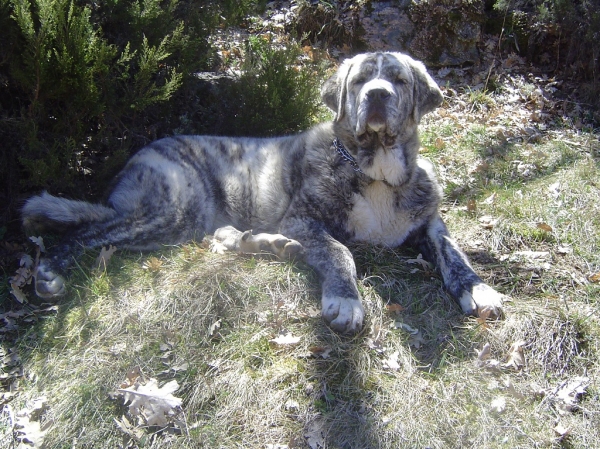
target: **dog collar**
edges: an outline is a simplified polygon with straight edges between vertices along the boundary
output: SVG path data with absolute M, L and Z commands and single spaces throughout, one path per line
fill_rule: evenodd
M 341 142 L 338 138 L 334 138 L 333 145 L 335 149 L 342 158 L 343 159 L 350 164 L 354 171 L 364 174 L 363 172 L 354 158 L 348 151 Z

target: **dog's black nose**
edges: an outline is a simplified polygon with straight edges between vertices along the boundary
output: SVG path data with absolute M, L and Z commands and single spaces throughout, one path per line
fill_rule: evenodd
M 378 89 L 373 89 L 368 91 L 366 95 L 371 100 L 381 101 L 386 100 L 391 96 L 390 92 L 388 90 L 381 88 L 376 88 Z

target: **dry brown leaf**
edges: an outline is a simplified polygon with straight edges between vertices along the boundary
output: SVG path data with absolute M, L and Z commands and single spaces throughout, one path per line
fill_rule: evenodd
M 125 389 L 130 387 L 134 385 L 141 377 L 142 379 L 142 374 L 141 370 L 139 366 L 136 366 L 132 368 L 127 372 L 125 381 L 120 385 L 120 389 Z
M 107 250 L 104 246 L 95 262 L 94 269 L 102 271 L 106 270 L 106 268 L 110 259 L 114 253 L 118 249 L 111 244 Z
M 41 397 L 33 401 L 32 406 L 18 412 L 15 424 L 15 432 L 17 439 L 21 442 L 24 447 L 35 448 L 42 448 L 45 436 L 51 423 L 47 422 L 42 426 L 40 422 L 40 418 L 42 414 L 47 408 L 47 401 L 46 397 Z
M 120 430 L 134 440 L 137 441 L 141 440 L 145 434 L 144 430 L 132 423 L 124 416 L 119 420 L 114 418 L 115 423 Z
M 549 233 L 552 233 L 553 231 L 552 227 L 545 223 L 541 222 L 539 223 L 537 223 L 537 228 Z
M 386 359 L 384 359 L 382 365 L 384 369 L 387 369 L 395 371 L 399 369 L 400 368 L 400 364 L 398 362 L 399 352 L 395 351 Z
M 502 366 L 507 367 L 512 367 L 518 370 L 522 369 L 525 365 L 525 360 L 523 347 L 526 343 L 522 341 L 519 341 L 512 344 L 507 362 Z
M 412 264 L 416 264 L 421 265 L 421 266 L 424 270 L 428 271 L 432 270 L 433 266 L 427 261 L 423 259 L 422 254 L 419 254 L 416 259 L 409 259 L 408 258 L 407 263 Z
M 589 377 L 578 376 L 570 379 L 564 382 L 557 388 L 552 396 L 552 400 L 555 406 L 561 415 L 575 410 L 580 396 L 584 394 L 590 382 Z
M 390 304 L 386 305 L 386 307 L 389 313 L 395 313 L 400 312 L 405 310 L 405 307 L 399 304 L 395 303 L 394 304 Z
M 173 380 L 159 387 L 156 379 L 151 378 L 145 385 L 136 384 L 126 389 L 117 390 L 124 395 L 124 403 L 128 406 L 130 415 L 142 420 L 145 425 L 164 427 L 172 421 L 182 403 L 182 400 L 172 395 L 179 387 L 177 381 Z
M 11 288 L 10 292 L 17 300 L 19 302 L 22 304 L 28 302 L 27 296 L 25 294 L 16 284 L 12 283 L 10 284 Z
M 480 225 L 485 229 L 493 229 L 497 223 L 498 220 L 496 218 L 489 216 L 483 216 L 479 218 Z
M 493 309 L 489 308 L 486 308 L 479 311 L 476 320 L 479 325 L 485 328 L 488 328 L 487 320 L 489 319 Z
M 561 439 L 567 437 L 570 433 L 572 428 L 566 427 L 560 423 L 558 423 L 553 429 Z
M 290 333 L 284 333 L 286 334 L 281 334 L 277 337 L 273 339 L 269 340 L 269 341 L 282 346 L 294 345 L 299 343 L 301 339 L 300 337 L 295 337 Z
M 35 244 L 36 244 L 41 252 L 45 252 L 45 248 L 43 240 L 43 238 L 39 236 L 38 237 L 32 236 L 31 235 L 30 240 Z
M 307 426 L 303 436 L 304 436 L 306 443 L 310 449 L 320 449 L 325 447 L 325 436 L 327 432 L 325 428 L 325 419 L 319 416 L 317 416 L 314 420 L 310 422 Z
M 497 413 L 501 413 L 505 411 L 506 407 L 506 398 L 502 396 L 500 396 L 491 401 L 491 410 Z
M 497 194 L 498 193 L 494 192 L 487 198 L 483 201 L 483 204 L 493 204 L 497 196 Z
M 600 282 L 600 272 L 598 272 L 588 277 L 588 280 L 591 282 Z
M 483 347 L 480 351 L 477 351 L 477 359 L 482 362 L 486 360 L 490 357 L 491 353 L 491 348 L 489 343 L 485 343 Z
M 152 256 L 143 264 L 142 268 L 153 272 L 157 272 L 161 270 L 163 263 L 163 261 L 153 256 Z
M 326 359 L 330 358 L 330 356 L 332 349 L 331 347 L 323 346 L 311 346 L 313 347 L 309 347 L 309 350 L 314 356 L 319 357 Z
M 467 202 L 467 212 L 471 213 L 475 213 L 477 210 L 477 204 L 475 200 L 473 199 L 469 199 Z

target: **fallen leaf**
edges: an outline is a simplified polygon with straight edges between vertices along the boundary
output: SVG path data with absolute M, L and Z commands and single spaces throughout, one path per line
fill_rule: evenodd
M 107 265 L 114 252 L 118 249 L 114 246 L 110 245 L 108 249 L 102 247 L 101 251 L 95 263 L 94 268 L 102 271 L 106 270 Z
M 545 223 L 539 222 L 541 223 L 537 223 L 537 228 L 549 233 L 552 233 L 553 231 L 552 227 Z
M 20 447 L 39 448 L 43 447 L 44 438 L 51 422 L 46 423 L 42 427 L 40 420 L 42 414 L 48 408 L 47 403 L 47 399 L 45 396 L 35 399 L 30 407 L 17 412 L 15 423 L 15 433 L 18 440 L 23 443 Z
M 117 390 L 124 395 L 124 404 L 128 405 L 129 413 L 133 416 L 142 419 L 145 425 L 152 426 L 159 426 L 164 427 L 172 421 L 182 403 L 182 400 L 172 395 L 179 387 L 177 381 L 173 380 L 159 387 L 156 379 L 151 378 L 145 385 L 136 384 L 126 389 Z
M 18 286 L 12 283 L 10 284 L 11 288 L 10 292 L 17 300 L 19 302 L 22 304 L 28 302 L 27 296 L 25 294 Z
M 114 418 L 115 423 L 120 430 L 131 438 L 136 441 L 140 441 L 146 433 L 143 430 L 143 429 L 130 422 L 124 415 L 120 420 Z
M 498 219 L 494 218 L 490 216 L 483 216 L 479 218 L 480 225 L 485 229 L 492 229 L 496 226 Z
M 473 199 L 469 199 L 467 202 L 467 212 L 471 213 L 475 213 L 477 210 L 477 204 L 475 200 Z
M 36 244 L 41 252 L 45 252 L 45 247 L 44 245 L 43 238 L 38 236 L 39 237 L 31 236 L 30 239 L 34 244 Z
M 159 272 L 163 264 L 163 261 L 153 256 L 148 259 L 142 266 L 142 268 L 148 270 L 152 272 Z
M 37 448 L 42 448 L 44 440 L 47 430 L 42 430 L 40 422 L 31 420 L 28 416 L 17 416 L 15 424 L 15 432 L 18 440 L 26 445 L 23 447 Z
M 432 266 L 429 262 L 424 259 L 423 260 L 422 254 L 419 254 L 416 259 L 409 259 L 408 258 L 407 263 L 412 264 L 417 264 L 421 265 L 422 268 L 427 271 L 431 271 L 433 267 Z
M 591 282 L 600 282 L 600 272 L 598 272 L 588 277 L 588 280 Z
M 325 447 L 325 438 L 326 432 L 324 428 L 325 421 L 322 417 L 318 417 L 307 425 L 304 435 L 306 442 L 310 449 L 321 449 Z
M 491 353 L 490 345 L 489 343 L 485 343 L 483 347 L 480 351 L 477 351 L 477 359 L 482 362 L 486 360 L 490 357 Z
M 395 313 L 400 312 L 405 310 L 405 306 L 404 308 L 402 305 L 396 303 L 385 305 L 389 313 Z
M 34 261 L 32 257 L 28 254 L 23 254 L 21 258 L 20 259 L 20 266 L 23 267 L 30 269 L 34 266 Z
M 506 398 L 501 396 L 496 398 L 491 402 L 491 409 L 497 413 L 501 413 L 505 411 L 506 407 Z
M 487 205 L 493 204 L 496 198 L 497 194 L 498 193 L 494 192 L 487 198 L 483 201 L 483 204 L 489 204 Z
M 211 337 L 216 337 L 221 326 L 221 319 L 219 319 L 213 323 L 209 328 L 209 336 Z
M 399 352 L 395 351 L 386 359 L 383 360 L 382 365 L 384 369 L 397 370 L 400 368 L 400 364 L 398 362 Z
M 290 345 L 294 345 L 299 343 L 301 339 L 300 337 L 295 337 L 290 333 L 284 333 L 286 334 L 281 334 L 277 337 L 273 339 L 269 340 L 269 341 L 282 346 Z
M 489 327 L 488 326 L 487 321 L 491 314 L 493 310 L 490 308 L 484 308 L 478 312 L 478 315 L 476 319 L 477 323 L 481 326 L 485 328 Z
M 512 344 L 507 362 L 502 366 L 507 367 L 512 367 L 519 370 L 525 366 L 525 360 L 523 347 L 526 343 L 522 341 L 519 341 Z
M 139 366 L 136 366 L 132 368 L 127 372 L 125 381 L 120 385 L 120 389 L 125 389 L 130 387 L 134 385 L 142 376 L 142 374 L 141 370 Z
M 570 434 L 571 430 L 570 428 L 566 427 L 560 423 L 558 423 L 554 428 L 553 430 L 558 434 L 561 439 L 566 437 Z
M 400 321 L 395 321 L 393 325 L 395 329 L 401 329 L 407 332 L 412 335 L 416 335 L 419 333 L 419 329 L 413 327 L 407 324 Z
M 580 396 L 584 394 L 590 382 L 588 377 L 578 376 L 562 383 L 552 396 L 552 400 L 559 413 L 564 414 L 575 410 Z
M 330 354 L 333 348 L 329 347 L 325 346 L 326 347 L 318 346 L 313 346 L 309 348 L 309 350 L 313 355 L 326 359 L 330 358 Z

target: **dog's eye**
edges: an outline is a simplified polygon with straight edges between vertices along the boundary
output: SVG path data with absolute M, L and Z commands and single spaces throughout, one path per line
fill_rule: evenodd
M 359 76 L 354 79 L 353 82 L 355 85 L 364 84 L 366 82 L 367 78 L 363 76 Z
M 407 84 L 407 80 L 403 78 L 399 77 L 394 80 L 395 84 L 402 86 Z

